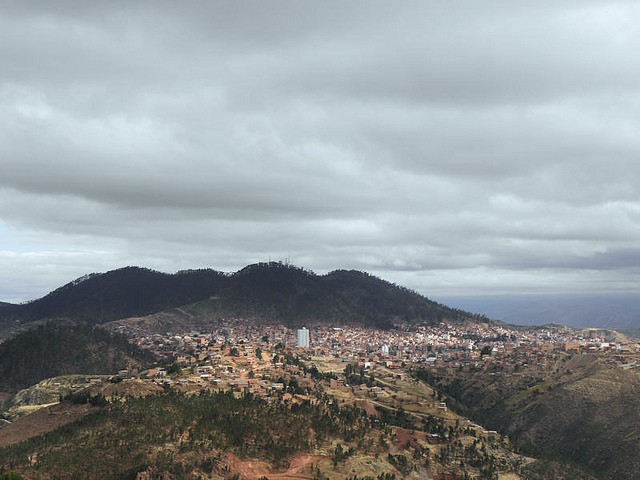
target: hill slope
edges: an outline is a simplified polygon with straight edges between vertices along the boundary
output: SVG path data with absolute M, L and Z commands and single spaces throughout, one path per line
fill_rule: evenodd
M 553 460 L 558 459 L 586 466 L 603 479 L 635 479 L 640 468 L 640 432 L 637 427 L 640 423 L 640 368 L 622 368 L 607 359 L 591 355 L 577 355 L 560 357 L 556 364 L 548 366 L 551 373 L 542 374 L 534 364 L 517 375 L 497 376 L 494 371 L 423 371 L 425 379 L 453 398 L 459 408 L 468 415 L 509 436 L 523 452 Z
M 463 322 L 467 321 L 482 322 L 489 321 L 486 317 L 451 308 L 427 299 L 411 290 L 388 283 L 368 274 L 357 271 L 336 270 L 319 279 L 324 286 L 355 306 L 367 318 L 377 318 L 379 323 L 391 319 L 397 322 L 422 323 L 434 324 L 445 321 L 454 322 Z
M 0 391 L 13 392 L 30 386 L 46 378 L 69 374 L 110 374 L 122 369 L 152 361 L 150 356 L 129 343 L 123 336 L 109 334 L 106 330 L 83 324 L 54 323 L 50 322 L 18 335 L 12 339 L 0 344 Z
M 0 320 L 6 327 L 17 322 L 21 324 L 46 319 L 64 318 L 98 324 L 123 318 L 144 316 L 178 307 L 189 310 L 188 316 L 198 316 L 202 319 L 229 318 L 249 318 L 281 323 L 292 326 L 317 323 L 349 323 L 387 327 L 394 322 L 435 323 L 442 321 L 487 321 L 484 317 L 445 307 L 416 293 L 364 273 L 352 271 L 337 271 L 321 276 L 300 268 L 274 262 L 251 265 L 231 275 L 211 270 L 186 271 L 171 275 L 135 267 L 129 267 L 102 274 L 92 274 L 65 285 L 44 297 L 24 305 L 0 305 Z
M 211 270 L 199 270 L 180 272 L 172 275 L 137 267 L 126 267 L 101 274 L 89 274 L 65 285 L 37 300 L 21 305 L 0 304 L 0 318 L 6 320 L 17 320 L 21 322 L 28 322 L 43 319 L 65 318 L 94 324 L 98 324 L 128 316 L 149 314 L 167 308 L 200 300 L 221 287 L 225 278 L 225 274 Z

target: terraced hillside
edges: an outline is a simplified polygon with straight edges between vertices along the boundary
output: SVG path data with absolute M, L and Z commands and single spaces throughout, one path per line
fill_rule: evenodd
M 509 436 L 521 451 L 553 460 L 570 461 L 582 465 L 602 479 L 636 479 L 640 468 L 640 370 L 633 361 L 622 364 L 607 358 L 592 355 L 567 353 L 558 357 L 555 362 L 545 365 L 530 365 L 516 374 L 500 375 L 499 370 L 441 371 L 434 369 L 421 371 L 419 376 L 449 396 L 462 411 L 472 418 L 477 419 Z

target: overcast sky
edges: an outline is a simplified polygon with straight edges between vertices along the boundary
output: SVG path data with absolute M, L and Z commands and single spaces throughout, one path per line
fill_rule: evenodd
M 609 0 L 352 2 L 314 1 L 86 2 L 0 0 L 0 301 L 21 301 L 36 298 L 83 274 L 136 264 L 164 271 L 206 267 L 232 272 L 252 262 L 285 259 L 320 273 L 340 268 L 364 270 L 436 298 L 454 295 L 521 293 L 640 293 L 640 3 Z

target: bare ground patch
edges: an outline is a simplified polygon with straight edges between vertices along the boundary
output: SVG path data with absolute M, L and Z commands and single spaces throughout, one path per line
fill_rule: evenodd
M 19 418 L 13 423 L 2 428 L 0 438 L 0 447 L 23 441 L 36 436 L 44 434 L 57 428 L 82 418 L 95 408 L 87 405 L 56 404 L 52 406 L 40 409 L 33 413 Z
M 288 468 L 286 471 L 275 471 L 270 463 L 262 460 L 243 460 L 231 453 L 227 453 L 224 464 L 225 463 L 231 473 L 239 473 L 241 480 L 257 480 L 263 477 L 267 477 L 272 480 L 313 479 L 312 466 L 328 458 L 324 455 L 308 454 L 303 454 L 297 455 L 292 459 Z

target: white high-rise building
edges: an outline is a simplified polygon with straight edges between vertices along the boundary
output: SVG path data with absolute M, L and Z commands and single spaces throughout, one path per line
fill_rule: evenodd
M 298 329 L 297 332 L 297 347 L 304 348 L 308 348 L 310 344 L 309 330 L 305 327 L 301 328 L 303 329 Z

